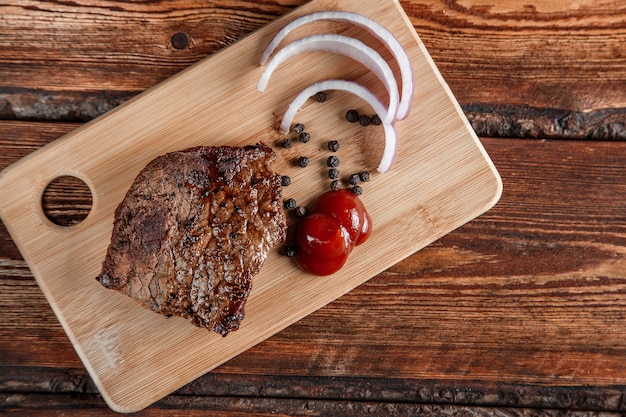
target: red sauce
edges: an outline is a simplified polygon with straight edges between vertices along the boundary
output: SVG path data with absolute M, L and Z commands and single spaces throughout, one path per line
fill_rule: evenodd
M 345 263 L 353 247 L 363 243 L 371 233 L 372 221 L 361 200 L 355 194 L 348 190 L 341 190 L 329 191 L 321 195 L 311 207 L 307 216 L 300 221 L 296 230 L 295 241 L 296 252 L 295 257 L 297 262 L 306 271 L 319 276 L 329 275 L 339 270 Z

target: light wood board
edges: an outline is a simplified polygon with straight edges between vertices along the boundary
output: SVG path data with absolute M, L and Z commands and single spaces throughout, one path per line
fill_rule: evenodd
M 315 1 L 310 3 L 167 80 L 108 113 L 27 156 L 0 173 L 0 215 L 83 362 L 110 407 L 119 412 L 136 412 L 332 301 L 406 257 L 491 208 L 502 194 L 500 177 L 397 1 L 370 2 L 365 9 L 361 1 Z M 414 105 L 410 117 L 397 123 L 400 140 L 398 158 L 390 173 L 373 175 L 372 181 L 364 185 L 363 199 L 374 224 L 371 239 L 354 250 L 346 266 L 336 274 L 323 278 L 307 275 L 277 250 L 271 253 L 254 283 L 241 328 L 225 337 L 199 329 L 180 318 L 166 319 L 139 306 L 127 297 L 104 288 L 95 281 L 110 239 L 114 211 L 138 172 L 153 158 L 170 151 L 198 145 L 246 145 L 262 141 L 271 145 L 284 136 L 276 132 L 280 118 L 291 98 L 309 83 L 326 78 L 344 78 L 359 81 L 385 98 L 384 90 L 375 77 L 356 62 L 335 54 L 311 53 L 291 59 L 276 71 L 265 93 L 256 91 L 256 82 L 263 69 L 257 62 L 263 47 L 278 30 L 297 15 L 328 9 L 352 10 L 370 16 L 393 32 L 409 53 L 414 67 L 416 84 Z M 330 92 L 327 103 L 309 101 L 297 115 L 313 138 L 309 144 L 296 143 L 289 151 L 276 147 L 278 172 L 292 176 L 292 184 L 282 193 L 305 205 L 329 187 L 323 162 L 330 153 L 324 149 L 328 139 L 340 140 L 340 171 L 345 175 L 365 169 L 375 171 L 382 148 L 382 128 L 372 126 L 365 128 L 348 123 L 342 118 L 348 108 L 371 112 L 366 104 L 350 94 Z M 93 207 L 86 220 L 70 228 L 55 225 L 45 218 L 41 205 L 42 192 L 54 178 L 68 174 L 82 179 L 93 192 Z M 358 37 L 380 50 L 381 46 L 364 31 L 341 23 L 319 22 L 296 31 L 288 41 L 309 33 L 332 31 Z M 300 155 L 310 156 L 312 163 L 305 169 L 294 166 L 293 159 Z

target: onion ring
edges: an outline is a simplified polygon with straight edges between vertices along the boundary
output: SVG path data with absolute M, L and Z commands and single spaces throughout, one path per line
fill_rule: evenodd
M 300 53 L 315 51 L 323 51 L 337 53 L 351 58 L 359 62 L 376 74 L 384 85 L 389 95 L 389 105 L 385 116 L 388 123 L 392 123 L 396 116 L 399 99 L 398 87 L 392 71 L 388 64 L 378 52 L 356 39 L 336 34 L 319 34 L 305 37 L 292 42 L 277 52 L 275 56 L 270 60 L 258 81 L 257 86 L 258 91 L 264 91 L 274 70 L 286 60 Z
M 284 38 L 293 30 L 305 24 L 320 20 L 329 20 L 347 22 L 357 25 L 366 29 L 384 43 L 396 60 L 400 69 L 402 88 L 396 119 L 401 120 L 405 119 L 408 115 L 412 106 L 413 100 L 414 81 L 413 70 L 410 59 L 406 51 L 389 30 L 375 21 L 365 16 L 357 13 L 333 10 L 335 11 L 324 11 L 316 12 L 299 17 L 289 23 L 282 28 L 267 45 L 260 58 L 260 65 L 264 65 L 270 56 Z
M 360 84 L 352 81 L 336 79 L 317 82 L 303 89 L 292 101 L 284 114 L 280 127 L 281 132 L 285 134 L 289 133 L 291 124 L 296 114 L 308 99 L 312 96 L 321 91 L 338 90 L 348 92 L 357 96 L 366 101 L 381 118 L 385 136 L 385 145 L 382 157 L 377 168 L 379 172 L 384 173 L 390 168 L 395 159 L 398 139 L 395 124 L 384 121 L 388 113 L 387 109 L 372 92 Z

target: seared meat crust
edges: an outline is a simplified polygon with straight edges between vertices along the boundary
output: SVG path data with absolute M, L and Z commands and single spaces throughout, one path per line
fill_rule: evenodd
M 148 164 L 140 173 L 116 210 L 112 238 L 98 280 L 103 286 L 120 291 L 156 312 L 168 316 L 176 315 L 190 319 L 193 324 L 225 335 L 238 328 L 244 316 L 244 306 L 252 286 L 252 277 L 259 272 L 269 251 L 285 239 L 286 225 L 282 204 L 280 176 L 274 173 L 271 166 L 276 157 L 273 151 L 265 145 L 244 147 L 197 147 L 160 156 Z

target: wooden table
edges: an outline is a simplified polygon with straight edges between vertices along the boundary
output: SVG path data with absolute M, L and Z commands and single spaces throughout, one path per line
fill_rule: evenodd
M 497 167 L 504 181 L 504 194 L 495 208 L 393 267 L 334 302 L 137 414 L 141 415 L 288 416 L 439 415 L 620 415 L 626 412 L 626 140 L 626 7 L 619 2 L 591 0 L 569 4 L 554 0 L 449 2 L 408 0 L 401 3 Z M 15 0 L 0 4 L 0 169 L 251 32 L 305 2 L 300 0 L 255 2 L 178 0 L 140 3 L 106 2 L 52 2 Z M 0 226 L 0 411 L 27 415 L 113 415 L 94 386 L 6 229 Z M 89 193 L 73 183 L 60 181 L 45 197 L 46 212 L 61 223 L 77 222 L 89 208 Z

